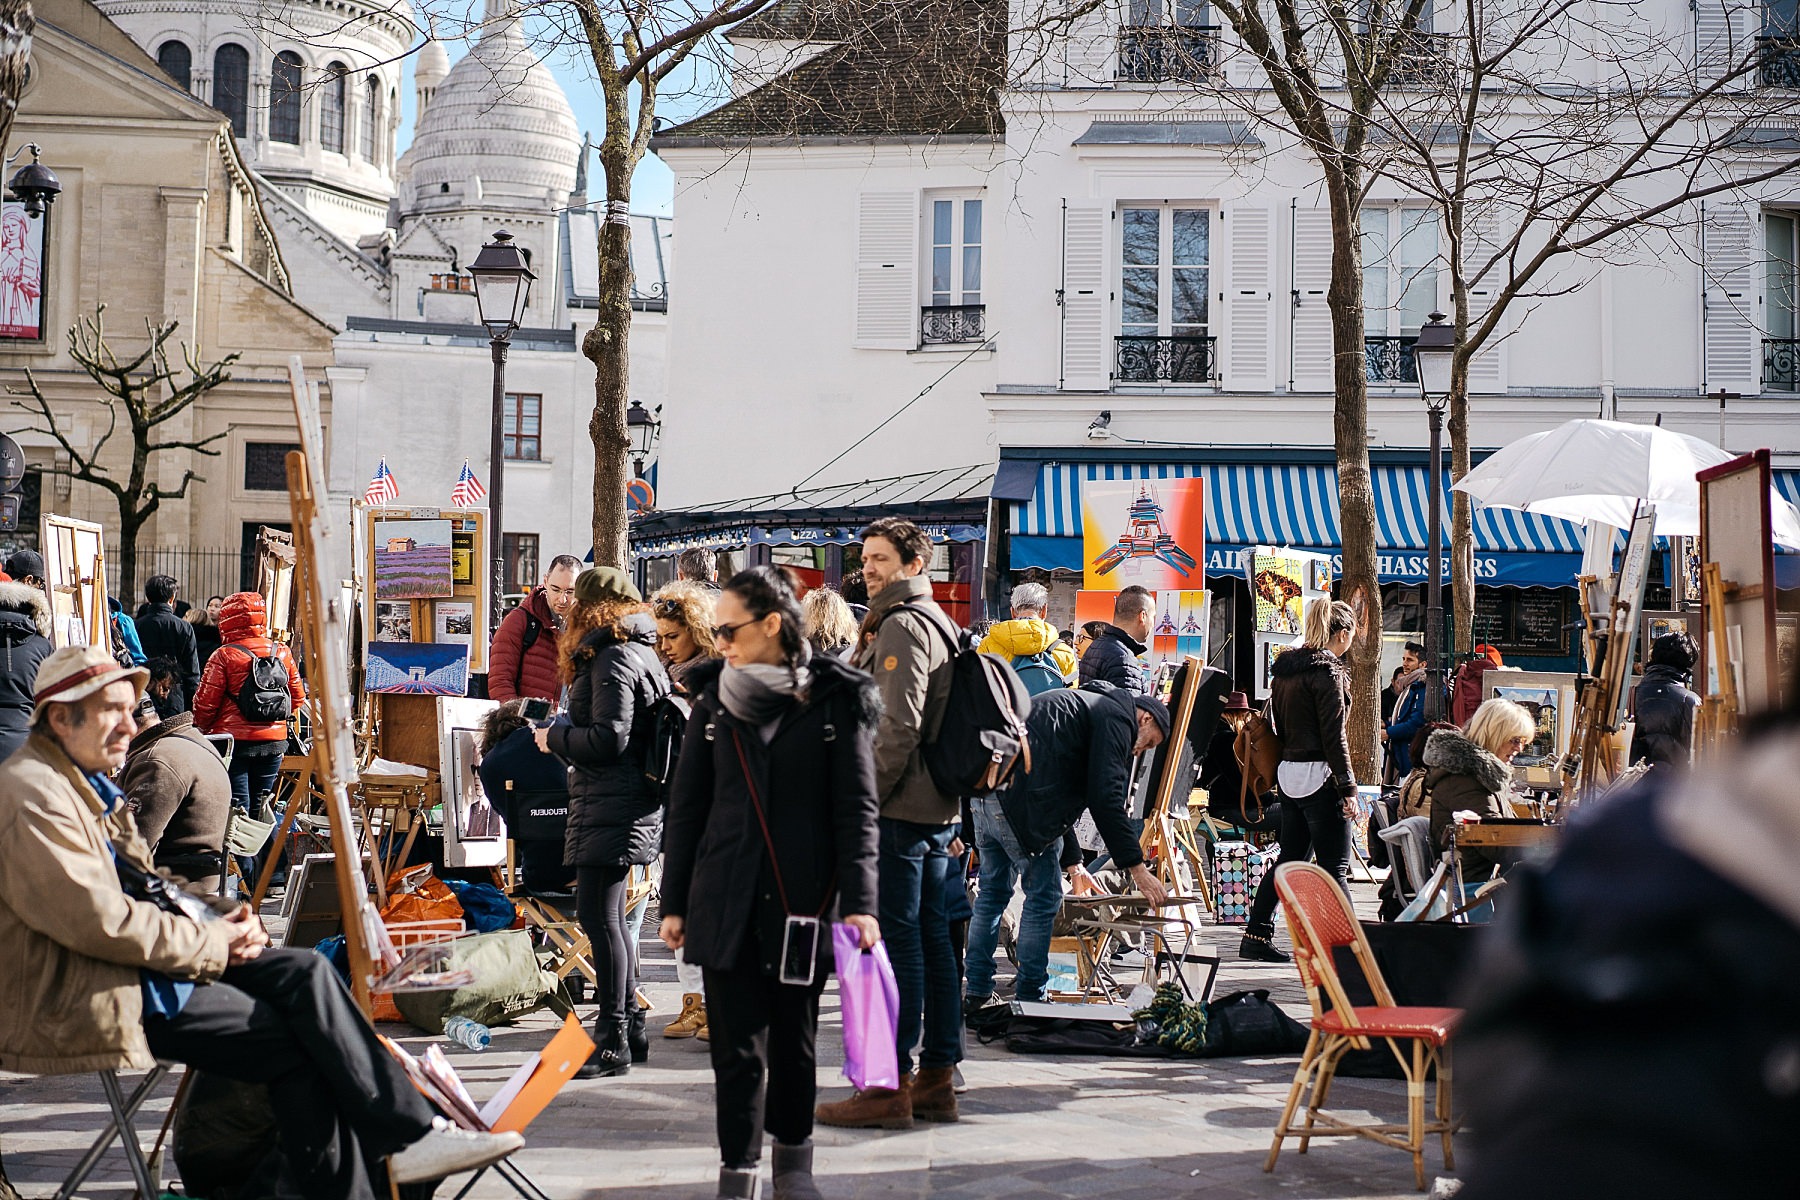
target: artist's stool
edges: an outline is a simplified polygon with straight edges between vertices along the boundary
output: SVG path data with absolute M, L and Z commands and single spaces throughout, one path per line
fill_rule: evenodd
M 160 1194 L 131 1122 L 153 1089 L 171 1069 L 159 1063 L 146 1074 L 129 1096 L 125 1096 L 116 1070 L 105 1070 L 98 1073 L 110 1110 L 108 1123 L 79 1161 L 56 1193 L 56 1200 L 68 1200 L 76 1194 L 115 1137 L 120 1141 L 140 1197 L 155 1197 Z

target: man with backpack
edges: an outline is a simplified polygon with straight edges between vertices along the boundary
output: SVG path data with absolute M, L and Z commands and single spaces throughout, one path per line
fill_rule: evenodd
M 226 599 L 220 613 L 221 647 L 206 663 L 194 704 L 194 724 L 205 734 L 231 734 L 234 744 L 229 769 L 234 804 L 255 816 L 257 801 L 274 790 L 289 735 L 288 720 L 306 699 L 301 676 L 286 646 L 269 638 L 264 598 L 257 592 L 239 592 Z
M 945 1122 L 958 1120 L 952 1073 L 962 1056 L 961 983 L 945 905 L 946 885 L 961 847 L 958 837 L 959 799 L 941 792 L 926 763 L 925 750 L 939 735 L 950 696 L 955 651 L 950 620 L 933 601 L 931 581 L 924 573 L 933 551 L 930 537 L 908 520 L 882 517 L 863 530 L 862 571 L 870 591 L 870 612 L 863 628 L 873 632 L 852 661 L 873 676 L 883 704 L 874 749 L 880 818 L 878 918 L 900 993 L 896 1049 L 902 1077 L 900 1089 L 866 1088 L 848 1099 L 817 1106 L 820 1124 L 858 1128 L 907 1128 L 914 1119 Z M 912 1076 L 916 1050 L 918 1075 Z
M 494 636 L 489 655 L 488 698 L 500 703 L 527 698 L 557 700 L 562 688 L 558 665 L 557 635 L 575 602 L 574 582 L 583 565 L 576 557 L 564 554 L 552 558 L 541 585 L 533 590 L 522 604 L 506 614 Z
M 1031 695 L 1073 685 L 1076 679 L 1078 663 L 1071 645 L 1060 640 L 1057 629 L 1045 619 L 1049 600 L 1047 588 L 1037 583 L 1023 583 L 1011 592 L 1011 620 L 994 623 L 979 645 L 980 652 L 996 654 L 1009 662 Z

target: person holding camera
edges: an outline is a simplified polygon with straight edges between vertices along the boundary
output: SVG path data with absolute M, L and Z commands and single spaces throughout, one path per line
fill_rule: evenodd
M 833 956 L 828 922 L 839 912 L 867 950 L 879 940 L 877 867 L 878 819 L 873 743 L 879 703 L 871 677 L 829 655 L 812 655 L 794 588 L 778 571 L 764 565 L 734 575 L 717 598 L 715 636 L 724 659 L 704 662 L 687 677 L 696 698 L 674 783 L 665 838 L 661 937 L 703 969 L 721 1158 L 719 1197 L 755 1197 L 763 1129 L 774 1135 L 774 1194 L 777 1200 L 809 1200 L 820 1195 L 812 1180 L 816 1026 L 820 993 Z

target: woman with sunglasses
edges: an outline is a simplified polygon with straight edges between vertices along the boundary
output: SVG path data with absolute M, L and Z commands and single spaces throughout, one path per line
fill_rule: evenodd
M 568 694 L 565 712 L 535 733 L 538 747 L 570 763 L 565 863 L 575 868 L 577 916 L 591 943 L 596 976 L 595 1051 L 576 1078 L 623 1074 L 647 1057 L 643 1012 L 636 1003 L 637 955 L 626 917 L 627 884 L 632 866 L 652 864 L 658 853 L 662 830 L 661 795 L 642 769 L 654 724 L 644 718 L 672 689 L 655 649 L 655 627 L 636 588 L 625 573 L 609 566 L 585 569 L 575 580 L 575 600 L 558 640 L 559 669 Z
M 663 884 L 661 937 L 704 971 L 721 1164 L 718 1197 L 755 1197 L 763 1130 L 772 1133 L 774 1196 L 780 1200 L 815 1200 L 811 1141 L 815 1096 L 815 1037 L 820 993 L 832 960 L 831 920 L 853 926 L 864 949 L 877 943 L 877 817 L 872 742 L 879 703 L 871 678 L 838 659 L 811 653 L 794 587 L 780 572 L 764 565 L 738 573 L 717 599 L 715 633 L 724 661 L 706 661 L 688 676 L 696 698 L 671 795 Z
M 651 597 L 651 612 L 656 624 L 659 654 L 666 665 L 671 682 L 677 692 L 686 692 L 685 679 L 694 667 L 719 654 L 712 635 L 714 598 L 716 593 L 690 581 L 671 582 L 658 590 Z

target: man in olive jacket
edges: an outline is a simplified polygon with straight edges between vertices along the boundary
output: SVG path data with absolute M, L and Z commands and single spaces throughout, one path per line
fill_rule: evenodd
M 918 1077 L 897 1090 L 869 1088 L 846 1100 L 820 1105 L 816 1117 L 821 1124 L 850 1127 L 904 1127 L 914 1119 L 952 1122 L 958 1118 L 951 1076 L 962 1056 L 961 985 L 944 899 L 957 860 L 952 855 L 960 818 L 959 801 L 938 791 L 924 762 L 921 748 L 937 737 L 951 689 L 951 621 L 933 601 L 930 580 L 923 573 L 931 558 L 931 538 L 909 521 L 884 517 L 863 530 L 862 568 L 872 601 L 863 629 L 872 633 L 853 663 L 873 675 L 883 708 L 875 739 L 876 790 L 880 805 L 879 920 L 898 985 L 897 1053 L 902 1076 L 909 1076 L 918 1054 Z
M 218 749 L 194 728 L 191 711 L 179 713 L 165 721 L 159 720 L 153 707 L 146 704 L 139 708 L 140 731 L 131 740 L 120 785 L 135 808 L 138 830 L 152 852 L 154 864 L 186 879 L 203 892 L 218 892 L 222 856 L 232 798 L 230 777 Z

